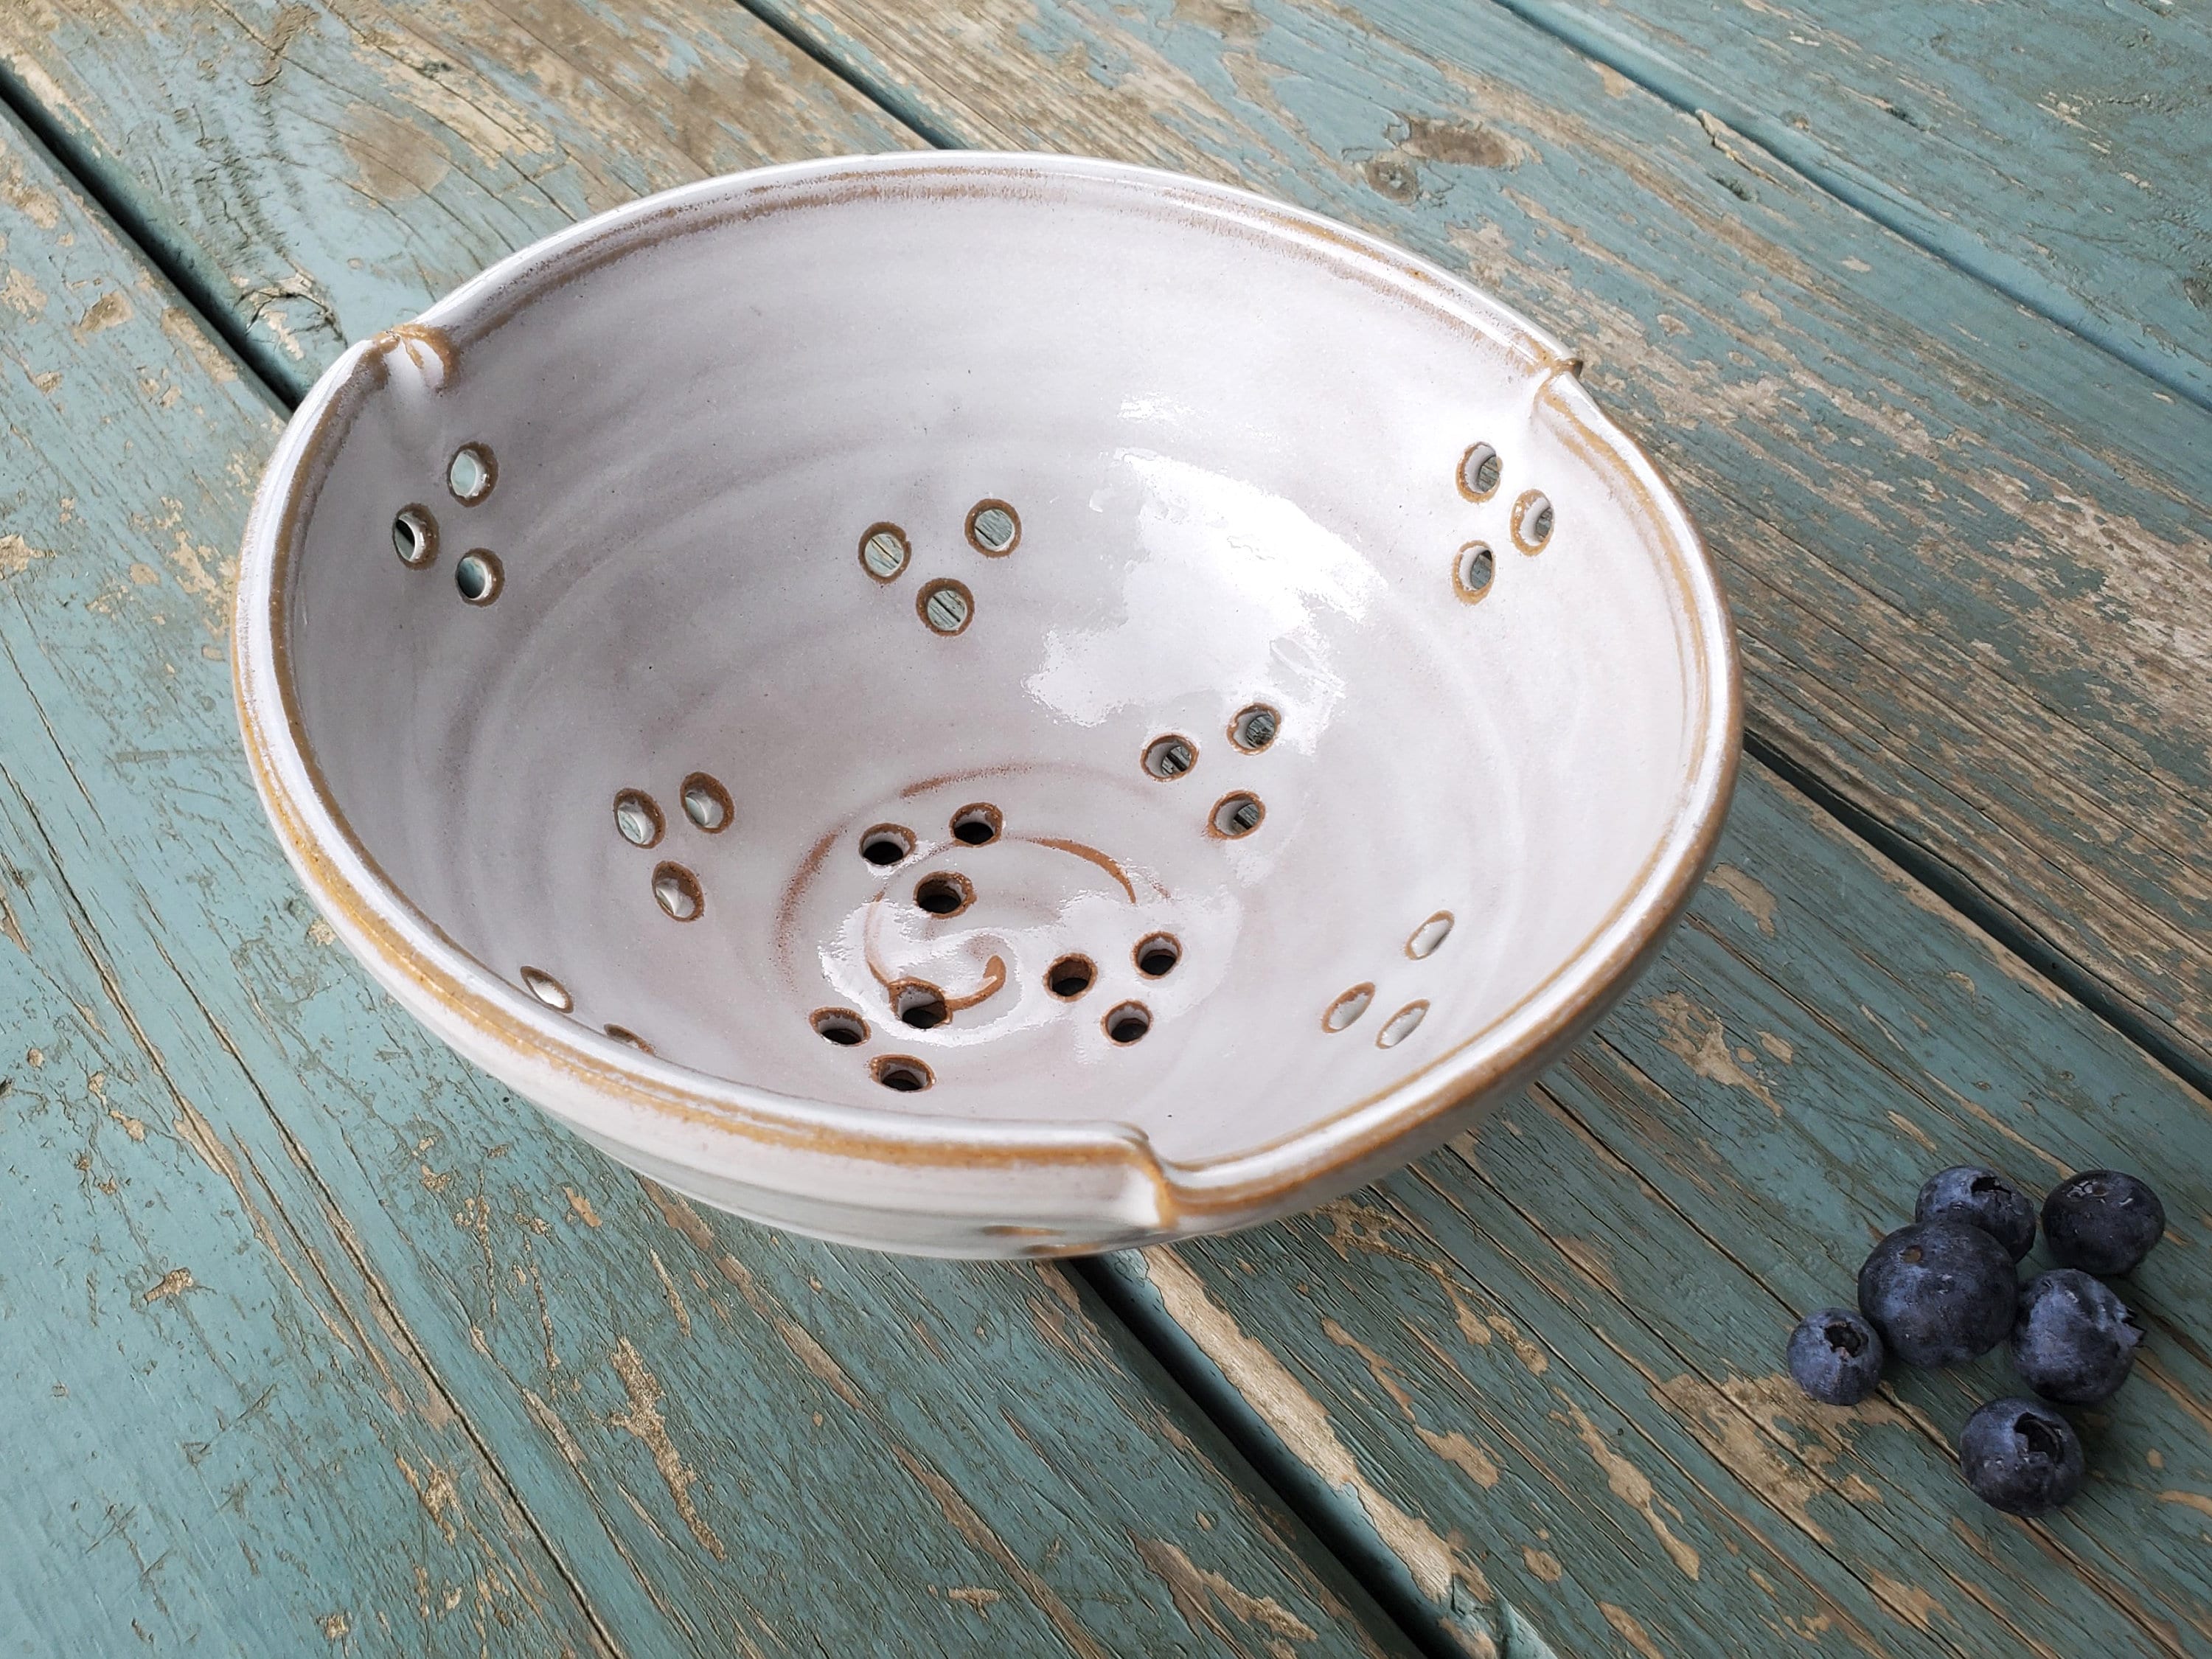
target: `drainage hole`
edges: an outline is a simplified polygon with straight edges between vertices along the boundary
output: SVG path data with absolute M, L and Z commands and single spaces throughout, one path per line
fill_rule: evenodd
M 896 524 L 878 523 L 864 533 L 860 548 L 860 558 L 868 574 L 878 581 L 891 582 L 905 569 L 910 557 L 910 545 L 904 533 Z
M 902 1092 L 912 1092 L 927 1089 L 934 1081 L 929 1066 L 911 1056 L 879 1056 L 872 1067 L 876 1080 L 884 1087 Z
M 458 590 L 465 601 L 475 605 L 488 605 L 496 599 L 503 583 L 503 569 L 498 557 L 486 550 L 474 550 L 465 556 L 456 565 L 455 578 Z
M 1143 764 L 1146 770 L 1155 778 L 1170 780 L 1186 775 L 1194 767 L 1197 757 L 1196 747 L 1188 738 L 1177 735 L 1168 735 L 1154 739 L 1144 751 Z
M 817 1011 L 811 1018 L 813 1029 L 826 1040 L 840 1046 L 854 1046 L 865 1041 L 868 1034 L 866 1024 L 860 1015 L 853 1011 L 841 1008 L 828 1008 Z
M 717 834 L 728 826 L 733 814 L 733 804 L 728 791 L 718 780 L 702 772 L 689 775 L 681 784 L 679 798 L 686 817 L 698 828 L 708 834 Z
M 1371 1004 L 1376 988 L 1370 983 L 1364 983 L 1346 992 L 1332 1004 L 1324 1015 L 1323 1024 L 1325 1030 L 1333 1033 L 1343 1030 L 1359 1019 Z
M 977 804 L 962 809 L 951 821 L 951 830 L 955 838 L 968 846 L 982 846 L 996 839 L 1003 829 L 1002 817 L 998 809 L 987 804 Z
M 917 609 L 927 627 L 940 635 L 951 636 L 963 633 L 972 617 L 973 599 L 967 587 L 957 581 L 942 579 L 927 584 L 917 595 Z
M 568 990 L 553 976 L 534 967 L 524 966 L 519 974 L 525 987 L 541 1002 L 556 1011 L 566 1013 L 573 1011 L 573 1000 Z
M 1455 919 L 1450 911 L 1439 911 L 1425 921 L 1409 939 L 1406 946 L 1407 955 L 1416 960 L 1424 959 L 1434 953 L 1444 942 L 1451 932 Z
M 908 981 L 894 988 L 892 1001 L 895 1012 L 901 1021 L 914 1029 L 926 1030 L 945 1023 L 950 1015 L 943 995 L 935 987 L 919 981 Z
M 1126 1046 L 1141 1039 L 1151 1028 L 1152 1017 L 1142 1004 L 1131 1002 L 1120 1005 L 1109 1012 L 1102 1023 L 1107 1034 L 1115 1043 Z
M 1455 556 L 1453 569 L 1454 586 L 1458 597 L 1469 603 L 1479 600 L 1486 595 L 1494 580 L 1495 557 L 1486 544 L 1474 542 L 1464 545 Z
M 1000 556 L 1012 551 L 1021 535 L 1018 516 L 1011 506 L 1001 501 L 986 499 L 977 503 L 968 517 L 966 531 L 972 545 L 989 556 Z
M 1214 808 L 1211 821 L 1214 831 L 1225 837 L 1237 838 L 1248 835 L 1258 828 L 1266 815 L 1263 805 L 1255 796 L 1240 793 L 1224 797 Z
M 392 535 L 394 550 L 403 563 L 411 568 L 424 568 L 434 560 L 436 550 L 436 530 L 434 522 L 425 509 L 410 505 L 397 514 L 392 522 Z
M 1514 537 L 1523 550 L 1532 554 L 1540 550 L 1548 541 L 1554 529 L 1554 512 L 1547 497 L 1540 492 L 1529 491 L 1522 495 L 1516 503 L 1513 518 Z
M 1050 966 L 1046 976 L 1047 987 L 1054 996 L 1071 1001 L 1086 992 L 1095 980 L 1096 971 L 1091 960 L 1080 955 L 1072 955 L 1061 958 Z
M 898 863 L 911 854 L 915 844 L 912 831 L 896 824 L 878 824 L 864 832 L 860 842 L 860 855 L 872 865 L 886 867 Z
M 1180 961 L 1180 945 L 1170 934 L 1160 933 L 1150 936 L 1140 941 L 1135 949 L 1134 960 L 1140 973 L 1150 978 L 1160 978 L 1171 972 Z
M 963 877 L 948 872 L 929 876 L 918 884 L 915 891 L 915 902 L 926 912 L 937 916 L 948 916 L 958 914 L 974 902 L 974 890 Z
M 1247 708 L 1237 716 L 1230 729 L 1231 740 L 1240 749 L 1247 752 L 1258 752 L 1268 747 L 1279 734 L 1280 717 L 1276 710 L 1266 705 L 1256 704 Z
M 666 915 L 675 921 L 688 922 L 697 918 L 703 909 L 703 893 L 696 876 L 684 866 L 668 860 L 655 866 L 651 884 L 653 897 Z
M 1424 1019 L 1429 1006 L 1426 1000 L 1416 1000 L 1402 1008 L 1395 1014 L 1377 1035 L 1376 1043 L 1379 1048 L 1387 1048 L 1394 1047 L 1413 1034 Z
M 457 499 L 470 505 L 481 501 L 491 491 L 495 477 L 495 464 L 489 450 L 480 444 L 464 444 L 454 453 L 449 463 L 447 479 L 449 489 Z
M 1458 483 L 1461 492 L 1471 500 L 1484 500 L 1496 491 L 1502 472 L 1502 463 L 1497 450 L 1488 443 L 1478 442 L 1468 448 L 1462 457 L 1458 473 Z
M 635 789 L 623 789 L 615 797 L 613 805 L 615 823 L 619 835 L 630 844 L 641 848 L 653 847 L 661 839 L 665 826 L 661 811 L 649 795 Z
M 655 1053 L 650 1045 L 635 1033 L 623 1026 L 610 1024 L 604 1028 L 606 1035 L 611 1038 L 645 1054 L 651 1054 Z

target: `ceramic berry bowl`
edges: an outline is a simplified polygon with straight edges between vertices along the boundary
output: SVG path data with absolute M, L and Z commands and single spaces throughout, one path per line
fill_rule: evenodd
M 1084 1250 L 1245 1224 L 1323 1200 L 1421 1153 L 1528 1077 L 1590 1024 L 1654 951 L 1710 858 L 1733 781 L 1740 715 L 1723 598 L 1692 524 L 1650 461 L 1595 407 L 1557 344 L 1441 270 L 1346 228 L 1213 185 L 1085 160 L 951 154 L 832 161 L 711 181 L 605 214 L 528 249 L 334 364 L 291 422 L 262 484 L 245 544 L 234 650 L 246 745 L 283 846 L 333 927 L 392 993 L 450 1045 L 622 1161 L 699 1200 L 778 1226 L 891 1249 L 977 1256 Z

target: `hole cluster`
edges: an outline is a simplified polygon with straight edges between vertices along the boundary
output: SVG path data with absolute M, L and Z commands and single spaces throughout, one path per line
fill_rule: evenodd
M 542 969 L 526 965 L 519 972 L 525 988 L 541 1002 L 557 1012 L 564 1013 L 572 1012 L 574 1006 L 572 995 L 559 981 Z
M 420 502 L 402 507 L 391 521 L 391 537 L 394 552 L 404 566 L 415 570 L 427 570 L 435 564 L 440 550 L 440 530 L 434 515 Z M 478 504 L 490 494 L 496 479 L 496 467 L 489 447 L 473 442 L 462 445 L 451 455 L 446 471 L 447 487 L 455 500 L 465 507 Z M 462 599 L 473 605 L 486 606 L 496 600 L 504 585 L 504 568 L 498 556 L 485 548 L 471 549 L 455 563 L 454 581 Z
M 921 980 L 901 980 L 886 988 L 890 1012 L 902 1024 L 926 1031 L 949 1022 L 953 1010 L 940 988 Z M 912 897 L 916 907 L 933 918 L 958 916 L 977 901 L 975 884 L 961 872 L 937 869 L 915 880 Z M 860 832 L 855 847 L 865 861 L 887 871 L 913 857 L 921 844 L 913 830 L 903 824 L 883 823 Z M 1072 1002 L 1082 997 L 1099 981 L 1099 970 L 1091 957 L 1072 951 L 1054 961 L 1043 975 L 1044 988 L 1057 1000 Z M 1004 835 L 1004 816 L 994 805 L 981 801 L 958 809 L 947 822 L 951 839 L 971 848 L 987 846 Z M 1130 961 L 1141 977 L 1156 981 L 1172 973 L 1182 961 L 1182 947 L 1173 933 L 1157 931 L 1140 939 L 1132 948 Z M 809 1018 L 817 1034 L 837 1046 L 859 1046 L 871 1036 L 867 1021 L 854 1009 L 841 1006 L 818 1009 Z M 1118 1002 L 1101 1020 L 1102 1030 L 1119 1047 L 1139 1041 L 1150 1030 L 1154 1017 L 1141 1001 Z M 907 1056 L 881 1056 L 872 1062 L 872 1073 L 881 1085 L 901 1091 L 930 1087 L 934 1080 L 927 1067 Z
M 1377 988 L 1373 981 L 1364 981 L 1340 994 L 1322 1013 L 1322 1024 L 1325 1033 L 1340 1033 L 1360 1020 L 1375 1001 Z M 1404 953 L 1410 960 L 1423 961 L 1435 954 L 1444 944 L 1455 925 L 1453 912 L 1440 909 L 1422 921 L 1405 940 Z M 1415 999 L 1401 1006 L 1379 1030 L 1376 1039 L 1378 1048 L 1392 1048 L 1413 1034 L 1424 1019 L 1430 1006 L 1426 999 Z
M 669 821 L 658 802 L 644 789 L 625 786 L 613 797 L 612 815 L 617 835 L 629 846 L 646 850 L 659 846 L 666 835 Z M 684 820 L 706 835 L 720 835 L 734 819 L 734 804 L 726 787 L 709 774 L 694 771 L 682 781 L 677 794 Z M 664 860 L 653 868 L 648 888 L 659 908 L 673 921 L 696 921 L 706 907 L 703 889 L 696 872 L 678 860 Z
M 963 532 L 970 548 L 988 558 L 1002 558 L 1012 553 L 1021 542 L 1022 528 L 1019 514 L 1009 501 L 987 497 L 975 502 L 965 517 Z M 974 592 L 962 581 L 941 577 L 927 582 L 916 594 L 916 613 L 928 630 L 945 638 L 963 633 L 975 616 Z M 897 581 L 915 562 L 914 541 L 902 526 L 881 520 L 863 532 L 858 545 L 858 559 L 867 577 L 885 586 Z
M 1526 555 L 1536 555 L 1548 544 L 1556 526 L 1555 510 L 1546 494 L 1529 489 L 1516 497 L 1510 514 L 1510 532 L 1513 544 Z M 1493 445 L 1478 441 L 1463 452 L 1455 472 L 1455 484 L 1460 495 L 1471 502 L 1487 502 L 1498 494 L 1503 477 L 1503 459 Z M 1471 539 L 1461 546 L 1451 560 L 1451 581 L 1455 596 L 1465 603 L 1477 603 L 1491 592 L 1496 577 L 1496 558 L 1488 542 Z

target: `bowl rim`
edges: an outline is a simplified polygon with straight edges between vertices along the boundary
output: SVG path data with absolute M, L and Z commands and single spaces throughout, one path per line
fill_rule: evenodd
M 1739 767 L 1741 673 L 1726 600 L 1704 541 L 1644 447 L 1603 414 L 1577 379 L 1582 361 L 1510 309 L 1424 258 L 1345 224 L 1226 185 L 1106 160 L 1025 152 L 917 151 L 800 161 L 699 181 L 593 216 L 508 255 L 406 323 L 354 343 L 324 372 L 285 428 L 258 485 L 242 544 L 231 654 L 241 732 L 254 781 L 288 860 L 325 915 L 377 979 L 466 1056 L 508 1081 L 525 1075 L 560 1093 L 514 1085 L 602 1144 L 700 1147 L 702 1134 L 788 1149 L 906 1171 L 1116 1165 L 1151 1193 L 1167 1231 L 1190 1231 L 1282 1208 L 1296 1191 L 1335 1179 L 1342 1187 L 1473 1099 L 1533 1073 L 1604 1012 L 1687 904 L 1715 853 Z M 1042 179 L 1125 198 L 1134 210 L 1170 213 L 1331 268 L 1416 304 L 1520 358 L 1574 442 L 1637 495 L 1668 550 L 1683 606 L 1692 696 L 1703 701 L 1693 751 L 1664 833 L 1617 905 L 1550 974 L 1493 1019 L 1391 1083 L 1270 1141 L 1189 1163 L 1160 1158 L 1143 1129 L 1124 1122 L 961 1118 L 833 1104 L 714 1076 L 640 1051 L 553 1011 L 479 962 L 412 904 L 353 834 L 307 744 L 289 667 L 287 596 L 294 558 L 333 450 L 353 411 L 386 380 L 391 354 L 406 352 L 441 385 L 467 342 L 493 329 L 536 295 L 660 239 L 872 195 L 1017 195 Z M 929 1207 L 926 1187 L 906 1202 L 867 1206 L 909 1212 Z

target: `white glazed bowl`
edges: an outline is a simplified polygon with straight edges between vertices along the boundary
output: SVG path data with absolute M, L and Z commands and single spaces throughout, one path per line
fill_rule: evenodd
M 244 737 L 264 801 L 299 875 L 347 945 L 432 1031 L 617 1158 L 706 1203 L 803 1232 L 889 1249 L 970 1256 L 1086 1250 L 1248 1224 L 1323 1200 L 1434 1146 L 1585 1030 L 1654 951 L 1709 860 L 1732 787 L 1740 721 L 1724 600 L 1692 524 L 1648 459 L 1597 410 L 1556 343 L 1441 270 L 1340 225 L 1212 184 L 1088 160 L 968 154 L 838 160 L 712 180 L 605 214 L 527 249 L 331 366 L 291 422 L 263 481 L 245 541 L 234 648 Z

